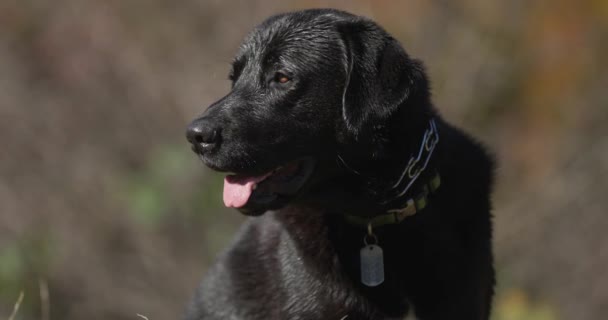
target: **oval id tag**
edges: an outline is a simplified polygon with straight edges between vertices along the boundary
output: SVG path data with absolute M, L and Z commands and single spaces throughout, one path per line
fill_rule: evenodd
M 383 255 L 383 251 L 380 246 L 374 244 L 363 246 L 360 252 L 361 281 L 365 285 L 370 287 L 374 287 L 380 285 L 384 280 L 384 272 Z

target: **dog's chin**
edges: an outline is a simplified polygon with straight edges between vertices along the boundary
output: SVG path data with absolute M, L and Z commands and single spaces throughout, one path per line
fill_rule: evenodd
M 224 204 L 228 207 L 235 208 L 245 215 L 252 216 L 258 216 L 269 210 L 276 210 L 282 208 L 299 195 L 311 176 L 314 170 L 316 161 L 310 157 L 292 161 L 260 174 L 238 173 L 227 175 L 224 181 L 224 191 L 223 196 Z

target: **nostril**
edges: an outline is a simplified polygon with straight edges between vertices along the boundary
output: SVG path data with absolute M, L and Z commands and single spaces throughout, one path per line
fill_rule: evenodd
M 195 137 L 195 141 L 199 144 L 204 145 L 212 145 L 217 143 L 219 139 L 218 140 L 219 136 L 218 131 L 217 129 L 208 128 L 203 129 L 200 134 Z
M 201 139 L 196 141 L 200 142 L 198 143 L 203 143 L 212 144 L 217 142 L 218 134 L 218 129 L 208 128 L 201 133 L 203 133 L 199 138 Z

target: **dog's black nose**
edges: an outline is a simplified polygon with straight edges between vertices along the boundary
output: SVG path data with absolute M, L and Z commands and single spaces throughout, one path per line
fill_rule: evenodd
M 188 126 L 186 135 L 188 140 L 193 146 L 193 150 L 196 152 L 201 153 L 210 151 L 218 147 L 221 141 L 220 128 L 214 125 L 209 121 L 203 118 L 204 119 L 198 119 L 194 121 Z

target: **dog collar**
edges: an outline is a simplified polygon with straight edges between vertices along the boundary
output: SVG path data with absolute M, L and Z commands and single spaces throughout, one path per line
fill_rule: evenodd
M 384 257 L 383 250 L 376 235 L 373 230 L 378 227 L 389 224 L 397 224 L 401 222 L 406 218 L 415 214 L 427 206 L 429 193 L 437 190 L 441 183 L 439 174 L 435 172 L 427 182 L 422 185 L 421 190 L 415 197 L 407 199 L 405 207 L 401 209 L 388 210 L 388 213 L 376 216 L 370 219 L 367 219 L 356 216 L 346 215 L 346 220 L 350 223 L 367 229 L 367 233 L 363 237 L 363 242 L 364 246 L 360 249 L 359 257 L 360 263 L 360 271 L 361 283 L 368 287 L 375 287 L 383 283 L 385 279 L 384 272 Z
M 429 194 L 436 191 L 442 182 L 439 173 L 435 171 L 431 174 L 429 179 L 421 184 L 420 191 L 412 197 L 405 197 L 405 204 L 400 208 L 387 210 L 387 213 L 368 218 L 350 215 L 344 215 L 346 222 L 367 229 L 367 233 L 363 237 L 364 246 L 360 250 L 360 261 L 361 283 L 369 287 L 375 287 L 384 282 L 384 263 L 383 250 L 379 243 L 379 239 L 374 233 L 374 228 L 390 224 L 399 224 L 408 217 L 413 215 L 427 207 Z M 418 153 L 412 156 L 399 177 L 384 194 L 384 201 L 379 201 L 383 206 L 394 202 L 401 201 L 426 168 L 439 139 L 437 128 L 433 118 L 429 122 L 429 127 L 425 130 Z
M 434 119 L 430 119 L 428 128 L 425 130 L 418 153 L 412 156 L 396 182 L 392 185 L 381 203 L 386 204 L 400 198 L 408 192 L 414 183 L 426 168 L 436 146 L 439 141 L 439 136 L 436 124 Z M 437 191 L 441 183 L 441 179 L 439 173 L 435 172 L 426 183 L 423 184 L 422 190 L 414 196 L 407 199 L 404 207 L 393 209 L 389 209 L 386 214 L 379 215 L 372 218 L 364 218 L 359 216 L 345 215 L 346 219 L 349 223 L 365 227 L 372 228 L 388 224 L 397 224 L 401 222 L 406 218 L 413 215 L 422 210 L 427 206 L 429 193 Z
M 388 210 L 386 214 L 379 215 L 372 218 L 367 218 L 359 216 L 349 215 L 345 215 L 345 218 L 348 223 L 365 228 L 375 228 L 390 224 L 399 224 L 408 217 L 413 215 L 422 210 L 428 205 L 429 195 L 434 192 L 440 187 L 441 181 L 439 173 L 435 172 L 427 182 L 422 186 L 422 190 L 413 197 L 407 199 L 403 208 Z
M 386 204 L 400 198 L 406 194 L 418 178 L 426 168 L 430 160 L 436 146 L 439 141 L 439 135 L 436 124 L 434 119 L 430 119 L 428 128 L 425 130 L 418 153 L 411 156 L 406 166 L 397 180 L 386 193 L 384 200 L 380 203 Z

